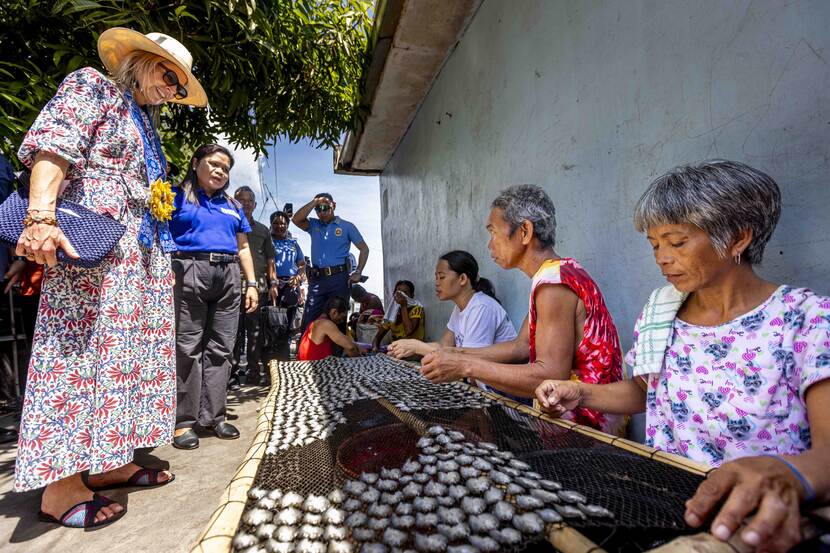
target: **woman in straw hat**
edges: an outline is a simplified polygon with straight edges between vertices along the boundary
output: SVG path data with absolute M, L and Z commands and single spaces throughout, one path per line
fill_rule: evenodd
M 113 522 L 125 514 L 124 507 L 94 491 L 119 486 L 159 486 L 173 481 L 172 472 L 141 467 L 133 463 L 134 449 L 169 444 L 173 433 L 176 394 L 173 289 L 170 255 L 172 242 L 167 225 L 172 197 L 167 191 L 165 159 L 155 127 L 160 106 L 167 101 L 205 107 L 207 95 L 191 72 L 192 57 L 177 40 L 159 33 L 144 34 L 116 27 L 101 34 L 97 47 L 110 78 L 89 67 L 70 73 L 28 131 L 18 155 L 31 172 L 29 209 L 16 253 L 49 266 L 45 272 L 24 402 L 16 467 L 15 491 L 44 488 L 40 517 L 70 527 L 91 527 Z M 69 258 L 78 255 L 54 219 L 58 196 L 120 221 L 127 229 L 111 253 L 95 268 L 84 268 L 57 262 L 56 251 L 61 248 Z

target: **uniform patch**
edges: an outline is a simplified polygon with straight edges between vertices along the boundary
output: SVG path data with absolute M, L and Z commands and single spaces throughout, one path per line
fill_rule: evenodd
M 234 217 L 238 220 L 242 220 L 238 212 L 232 209 L 222 207 L 220 210 L 221 212 Z
M 341 228 L 337 227 L 335 231 L 335 236 L 339 237 L 341 236 L 343 232 Z

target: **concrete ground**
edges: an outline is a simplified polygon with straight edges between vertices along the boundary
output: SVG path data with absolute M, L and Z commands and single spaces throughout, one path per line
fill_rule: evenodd
M 177 450 L 170 445 L 138 453 L 135 461 L 146 466 L 172 469 L 177 479 L 169 485 L 147 490 L 132 488 L 103 493 L 127 506 L 129 512 L 122 519 L 110 525 L 90 530 L 69 529 L 40 522 L 36 516 L 39 506 L 40 491 L 17 493 L 12 492 L 16 444 L 0 444 L 0 549 L 5 553 L 49 552 L 53 553 L 132 552 L 187 552 L 205 528 L 210 516 L 217 507 L 221 495 L 244 456 L 253 438 L 259 406 L 267 391 L 264 387 L 247 386 L 229 395 L 228 420 L 238 427 L 241 433 L 240 440 L 222 441 L 211 435 L 202 437 L 200 447 L 192 451 Z M 11 426 L 11 420 L 0 420 L 0 426 Z

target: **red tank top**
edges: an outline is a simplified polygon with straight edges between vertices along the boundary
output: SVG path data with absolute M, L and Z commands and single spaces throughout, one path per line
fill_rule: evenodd
M 319 319 L 312 322 L 308 327 L 302 337 L 299 346 L 297 359 L 305 361 L 320 360 L 332 355 L 333 343 L 327 336 L 321 344 L 315 344 L 311 337 L 312 329 Z
M 565 285 L 574 292 L 583 303 L 586 311 L 586 317 L 583 328 L 583 337 L 574 354 L 571 379 L 593 384 L 608 384 L 622 379 L 622 357 L 618 335 L 616 329 L 598 286 L 588 274 L 575 260 L 567 258 L 556 260 L 549 260 L 544 262 L 533 278 L 529 310 L 529 355 L 531 363 L 536 360 L 536 333 L 537 311 L 535 301 L 535 295 L 539 286 L 547 284 L 558 284 Z M 605 414 L 597 411 L 580 407 L 561 417 L 612 434 L 619 434 L 624 428 L 625 421 L 623 417 Z

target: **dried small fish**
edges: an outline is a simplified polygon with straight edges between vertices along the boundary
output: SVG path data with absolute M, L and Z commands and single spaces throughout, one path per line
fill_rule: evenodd
M 353 553 L 353 546 L 349 542 L 341 540 L 330 540 L 328 543 L 327 553 Z
M 302 507 L 307 511 L 314 513 L 321 513 L 325 511 L 330 505 L 329 501 L 325 497 L 317 495 L 309 495 L 306 499 Z
M 441 451 L 440 447 L 436 445 L 431 445 L 433 446 L 429 446 L 422 448 L 422 453 L 426 455 L 434 455 Z
M 446 434 L 452 441 L 457 442 L 462 442 L 466 439 L 464 434 L 458 431 L 452 430 L 453 431 L 448 431 Z
M 451 541 L 460 541 L 466 539 L 470 534 L 470 528 L 465 524 L 461 523 L 456 525 L 438 524 L 437 527 L 438 532 L 446 537 Z
M 562 502 L 570 504 L 587 503 L 586 498 L 581 494 L 577 492 L 569 490 L 562 490 L 557 493 L 559 497 Z
M 467 480 L 466 485 L 469 491 L 473 493 L 478 495 L 483 494 L 486 490 L 490 488 L 490 482 L 485 478 L 480 477 L 478 478 L 474 478 Z
M 413 481 L 417 482 L 422 484 L 430 480 L 430 475 L 423 472 L 421 472 L 413 475 Z
M 235 549 L 239 550 L 247 548 L 255 545 L 259 542 L 256 536 L 242 532 L 240 532 L 233 538 L 232 543 Z
M 445 461 L 439 461 L 436 466 L 437 466 L 438 470 L 443 471 L 456 471 L 460 468 L 457 462 L 453 460 L 447 460 Z
M 522 541 L 522 537 L 520 532 L 513 528 L 508 527 L 491 532 L 491 536 L 502 544 L 507 545 L 516 545 Z
M 529 510 L 542 508 L 544 504 L 541 500 L 535 497 L 527 495 L 520 495 L 515 498 L 516 505 L 522 509 Z
M 438 509 L 437 514 L 441 522 L 445 524 L 452 525 L 460 524 L 464 519 L 464 514 L 462 510 L 458 508 L 450 508 L 442 507 Z
M 477 469 L 481 471 L 489 471 L 493 469 L 492 464 L 482 458 L 478 458 L 473 462 L 472 466 Z
M 403 472 L 409 474 L 413 474 L 417 472 L 421 468 L 420 463 L 414 460 L 409 460 L 403 465 L 402 470 Z
M 444 472 L 438 473 L 438 478 L 440 483 L 447 485 L 451 485 L 460 483 L 461 477 L 459 473 L 454 471 Z
M 541 489 L 534 489 L 530 491 L 530 495 L 535 497 L 546 503 L 554 503 L 559 502 L 559 498 L 556 493 Z
M 602 506 L 590 504 L 578 504 L 578 508 L 588 515 L 593 517 L 608 518 L 613 518 L 614 514 L 610 511 Z
M 531 471 L 528 471 L 524 473 L 524 477 L 530 478 L 536 480 L 540 480 L 543 478 L 542 477 L 539 473 Z
M 407 534 L 399 530 L 392 528 L 387 528 L 384 532 L 382 538 L 383 542 L 387 545 L 391 547 L 400 547 L 406 542 L 407 538 Z
M 397 528 L 403 529 L 407 529 L 411 528 L 414 524 L 415 520 L 413 516 L 409 515 L 393 515 L 390 520 L 391 525 Z
M 478 514 L 482 513 L 486 508 L 486 504 L 483 499 L 476 497 L 472 497 L 468 496 L 461 500 L 461 509 L 469 515 Z
M 515 483 L 520 485 L 527 489 L 534 489 L 539 487 L 538 481 L 528 478 L 521 476 L 515 478 Z
M 418 513 L 415 518 L 415 526 L 418 528 L 429 528 L 438 525 L 438 518 L 437 514 L 433 513 Z
M 501 550 L 499 543 L 490 537 L 485 536 L 471 535 L 469 539 L 470 544 L 478 549 L 479 551 L 487 553 L 493 553 Z
M 490 455 L 486 459 L 495 466 L 505 464 L 504 460 L 494 455 Z
M 518 470 L 523 471 L 527 471 L 531 470 L 530 465 L 518 459 L 511 459 L 509 462 L 510 466 Z
M 454 458 L 456 454 L 445 452 L 441 452 L 443 453 L 436 453 L 436 457 L 441 461 L 447 461 Z
M 422 465 L 434 465 L 437 460 L 437 458 L 433 455 L 419 455 L 418 460 Z
M 376 531 L 369 528 L 362 527 L 352 528 L 352 535 L 354 539 L 365 542 L 374 539 Z
M 448 496 L 443 496 L 436 498 L 439 506 L 450 507 L 455 505 L 456 501 L 452 498 Z
M 367 513 L 371 516 L 376 517 L 388 517 L 392 512 L 392 507 L 386 504 L 373 504 L 367 509 Z
M 243 522 L 251 526 L 256 526 L 271 521 L 273 517 L 273 513 L 269 510 L 256 508 L 252 508 L 245 512 L 242 518 Z
M 438 471 L 438 468 L 434 465 L 426 465 L 422 467 L 422 469 L 423 473 L 427 475 L 431 476 L 435 475 Z
M 506 494 L 516 496 L 519 495 L 524 494 L 525 490 L 517 484 L 512 482 L 506 486 Z
M 267 490 L 258 487 L 254 487 L 249 490 L 247 495 L 251 499 L 258 500 L 265 496 L 268 493 Z
M 380 497 L 380 492 L 373 488 L 369 488 L 360 496 L 361 500 L 365 503 L 369 504 L 377 501 Z
M 447 491 L 447 486 L 439 482 L 431 481 L 424 486 L 424 493 L 428 496 L 434 497 L 438 497 L 444 495 Z
M 492 513 L 499 519 L 503 521 L 511 521 L 515 513 L 515 509 L 512 504 L 504 501 L 498 501 L 492 508 Z
M 508 461 L 514 458 L 516 456 L 511 452 L 503 450 L 500 450 L 498 451 L 493 452 L 493 454 L 503 460 Z
M 471 456 L 467 454 L 461 454 L 456 456 L 455 460 L 462 466 L 471 465 L 475 459 Z
M 396 514 L 401 515 L 410 515 L 413 511 L 413 506 L 409 503 L 401 503 L 396 506 L 395 510 Z
M 264 540 L 272 537 L 274 533 L 277 529 L 277 526 L 273 524 L 263 524 L 256 528 L 256 536 L 262 540 Z
M 446 434 L 440 434 L 435 437 L 435 441 L 436 443 L 441 445 L 445 445 L 451 442 L 452 441 L 450 437 Z
M 529 534 L 536 534 L 541 533 L 544 529 L 544 521 L 536 513 L 529 512 L 518 516 L 513 519 L 513 524 L 515 528 L 524 533 Z
M 345 523 L 349 526 L 353 528 L 359 527 L 364 525 L 368 519 L 367 515 L 361 512 L 355 512 L 345 519 Z
M 379 478 L 378 474 L 372 473 L 364 473 L 360 475 L 360 480 L 365 483 L 372 485 L 376 483 Z
M 453 485 L 448 488 L 449 497 L 455 500 L 460 500 L 468 495 L 468 491 L 465 486 L 457 485 Z
M 423 512 L 431 512 L 435 510 L 437 506 L 437 501 L 432 497 L 418 497 L 413 500 L 413 506 L 416 511 Z
M 431 427 L 427 429 L 427 434 L 434 437 L 445 433 L 446 432 L 444 428 L 438 425 Z
M 582 511 L 576 507 L 572 505 L 564 505 L 556 504 L 552 506 L 559 514 L 565 518 L 573 518 L 586 519 L 586 515 Z
M 370 518 L 367 523 L 368 527 L 374 530 L 383 530 L 387 527 L 389 523 L 388 519 L 382 518 Z
M 327 541 L 340 540 L 346 539 L 347 535 L 347 531 L 344 527 L 340 526 L 328 525 L 324 530 L 323 539 Z
M 401 475 L 401 470 L 396 468 L 389 469 L 383 468 L 380 470 L 381 478 L 388 479 L 397 480 Z
M 266 553 L 292 553 L 294 550 L 294 542 L 280 542 L 273 539 L 266 539 L 264 545 Z
M 403 486 L 413 481 L 412 475 L 405 474 L 401 476 L 401 477 L 398 481 L 401 486 Z
M 562 485 L 556 482 L 549 480 L 543 479 L 538 482 L 542 488 L 546 490 L 555 492 L 562 489 Z
M 358 496 L 364 492 L 367 488 L 366 484 L 360 481 L 351 480 L 344 483 L 343 489 L 349 494 L 354 496 Z
M 439 534 L 433 534 L 427 535 L 416 533 L 414 539 L 414 545 L 417 550 L 424 553 L 439 553 L 445 551 L 448 543 L 447 538 Z
M 306 538 L 312 540 L 316 540 L 321 537 L 323 533 L 323 529 L 318 526 L 308 524 L 304 524 L 299 528 L 298 533 L 299 537 Z
M 403 495 L 406 497 L 412 498 L 416 497 L 420 495 L 422 491 L 422 487 L 418 484 L 414 482 L 408 484 L 401 490 Z
M 402 492 L 398 491 L 397 492 L 391 493 L 384 492 L 381 496 L 380 501 L 388 505 L 395 505 L 402 501 L 404 496 L 403 496 Z
M 379 490 L 384 491 L 392 491 L 396 490 L 398 486 L 398 482 L 395 480 L 388 479 L 383 479 L 378 481 L 375 485 Z
M 495 503 L 504 499 L 504 493 L 498 488 L 489 488 L 484 494 L 484 499 L 486 503 L 491 504 Z
M 481 534 L 486 533 L 499 527 L 499 522 L 497 518 L 491 514 L 487 513 L 482 513 L 482 514 L 470 516 L 468 520 L 469 525 L 473 532 Z
M 346 511 L 333 507 L 325 511 L 323 515 L 323 520 L 330 524 L 342 524 L 345 519 L 346 515 Z
M 522 475 L 521 471 L 509 466 L 502 466 L 498 469 L 502 472 L 513 478 L 520 476 Z
M 322 515 L 317 514 L 313 513 L 307 512 L 304 517 L 304 522 L 309 524 L 316 525 L 320 525 L 322 522 Z
M 560 522 L 563 520 L 561 515 L 553 509 L 545 508 L 547 509 L 541 509 L 536 512 L 543 521 L 547 523 L 553 523 Z
M 417 448 L 423 448 L 428 447 L 433 445 L 434 441 L 433 439 L 427 436 L 425 436 L 420 438 L 416 444 Z
M 340 504 L 346 499 L 345 495 L 342 490 L 334 489 L 328 496 L 328 500 L 333 504 Z
M 479 549 L 471 545 L 465 544 L 459 545 L 451 545 L 447 547 L 447 553 L 479 553 Z
M 455 443 L 449 443 L 444 446 L 444 449 L 450 452 L 456 453 L 462 451 L 463 447 L 459 444 Z
M 360 553 L 387 553 L 388 549 L 385 545 L 377 543 L 366 543 L 361 546 Z
M 358 499 L 354 498 L 350 498 L 345 501 L 342 505 L 344 510 L 349 511 L 355 511 L 361 508 L 362 502 Z
M 324 543 L 308 539 L 303 539 L 298 542 L 296 546 L 296 551 L 302 551 L 305 553 L 325 553 L 326 549 L 326 545 Z
M 466 480 L 468 479 L 474 478 L 480 475 L 480 471 L 470 466 L 462 466 L 459 470 L 460 476 Z
M 300 495 L 294 492 L 289 492 L 282 497 L 280 503 L 281 507 L 285 508 L 290 507 L 299 507 L 303 502 L 304 498 Z
M 295 508 L 289 507 L 279 512 L 276 517 L 276 522 L 285 525 L 294 525 L 298 524 L 302 517 L 302 512 Z
M 500 485 L 506 485 L 511 482 L 511 478 L 504 473 L 497 470 L 492 470 L 489 475 L 492 481 Z
M 266 496 L 257 501 L 256 507 L 268 510 L 274 509 L 276 505 L 276 501 Z
M 494 451 L 498 450 L 498 446 L 492 443 L 486 442 L 480 442 L 477 444 L 479 448 L 482 448 L 489 451 Z

